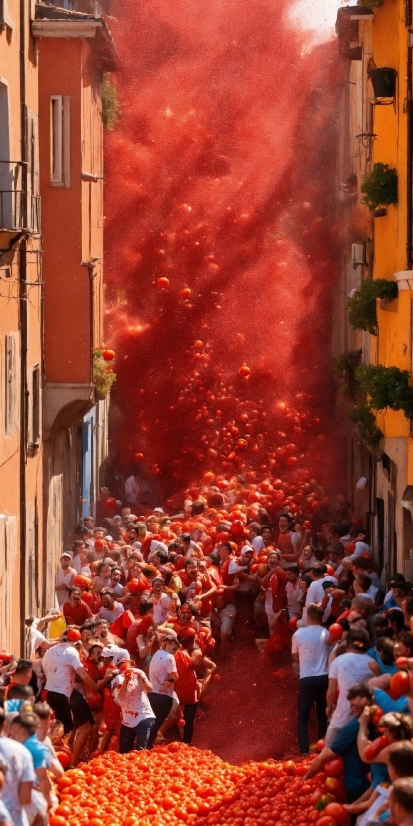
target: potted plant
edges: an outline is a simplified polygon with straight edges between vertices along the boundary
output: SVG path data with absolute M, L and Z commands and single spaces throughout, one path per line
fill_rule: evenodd
M 376 299 L 392 299 L 397 298 L 398 292 L 397 282 L 384 279 L 378 279 L 372 280 L 368 279 L 363 281 L 360 287 L 351 298 L 347 298 L 347 305 L 348 319 L 353 329 L 366 331 L 373 335 L 377 335 L 377 312 Z
M 361 191 L 364 195 L 363 199 L 363 203 L 367 205 L 370 210 L 374 210 L 381 206 L 393 204 L 397 204 L 398 196 L 398 181 L 396 169 L 390 167 L 386 164 L 379 162 L 374 164 L 373 168 L 370 174 L 366 177 L 361 185 Z
M 116 374 L 114 373 L 110 364 L 103 356 L 103 350 L 99 348 L 93 351 L 93 382 L 95 386 L 96 394 L 97 398 L 101 400 L 105 399 L 110 392 L 111 387 L 116 379 Z
M 413 387 L 409 385 L 410 375 L 407 370 L 401 370 L 395 366 L 387 367 L 380 365 L 360 365 L 355 372 L 356 379 L 359 383 L 361 391 L 365 396 L 368 407 L 374 410 L 382 410 L 386 408 L 397 411 L 402 410 L 407 419 L 413 419 Z
M 394 97 L 397 72 L 396 70 L 388 67 L 383 67 L 379 68 L 372 68 L 367 70 L 373 86 L 374 96 L 376 98 L 386 97 L 390 98 Z

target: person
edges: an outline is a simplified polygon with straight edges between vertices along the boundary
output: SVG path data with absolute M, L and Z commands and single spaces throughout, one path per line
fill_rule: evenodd
M 183 734 L 183 742 L 190 746 L 193 735 L 194 721 L 201 692 L 201 686 L 197 677 L 196 668 L 202 663 L 202 654 L 196 646 L 195 639 L 195 631 L 189 627 L 184 627 L 179 635 L 179 639 L 181 647 L 175 654 L 176 665 L 178 677 L 174 687 L 180 704 L 183 708 L 183 715 L 185 724 Z
M 291 565 L 286 568 L 287 580 L 285 591 L 287 598 L 287 605 L 289 618 L 300 618 L 301 614 L 301 607 L 300 600 L 303 594 L 300 585 L 299 570 L 298 566 Z
M 152 691 L 152 685 L 143 671 L 137 668 L 129 668 L 124 674 L 116 677 L 114 681 L 114 698 L 121 708 L 122 716 L 122 722 L 120 732 L 120 745 L 119 750 L 121 754 L 128 753 L 134 749 L 141 750 L 147 748 L 150 733 L 155 724 L 155 717 L 147 693 Z
M 62 610 L 67 624 L 72 625 L 80 626 L 88 620 L 92 618 L 92 612 L 90 608 L 81 598 L 81 592 L 80 588 L 76 586 L 73 586 L 68 589 L 69 600 L 63 604 Z
M 11 675 L 10 681 L 6 687 L 4 694 L 4 699 L 7 699 L 9 691 L 13 686 L 20 685 L 28 685 L 31 683 L 33 675 L 33 668 L 32 661 L 23 659 L 19 659 L 16 664 L 14 670 Z
M 265 548 L 265 544 L 262 538 L 262 530 L 261 525 L 257 522 L 250 522 L 247 527 L 248 533 L 248 539 L 251 544 L 253 548 L 255 553 L 259 555 Z
M 307 609 L 310 604 L 315 603 L 317 604 L 322 602 L 325 596 L 325 588 L 338 584 L 336 578 L 327 574 L 327 567 L 324 563 L 316 562 L 311 569 L 312 582 L 307 590 L 305 604 L 303 610 L 302 618 L 298 622 L 299 628 L 306 624 Z M 326 622 L 331 612 L 332 599 L 330 596 L 324 611 L 323 622 Z
M 22 744 L 4 736 L 5 715 L 4 710 L 0 708 L 0 758 L 7 767 L 4 777 L 4 785 L 2 793 L 2 801 L 10 814 L 13 826 L 29 826 L 29 821 L 24 807 L 31 804 L 33 784 L 37 781 L 31 754 Z
M 326 696 L 328 685 L 328 659 L 330 651 L 330 638 L 327 630 L 322 627 L 323 611 L 316 604 L 312 604 L 308 607 L 307 616 L 307 626 L 297 630 L 292 637 L 292 655 L 294 660 L 298 661 L 300 676 L 298 698 L 298 738 L 301 754 L 306 756 L 309 752 L 309 742 L 307 728 L 309 718 L 312 707 L 315 703 L 318 725 L 318 738 L 324 738 L 327 729 Z
M 269 626 L 276 613 L 287 607 L 286 585 L 288 576 L 284 569 L 281 566 L 281 561 L 279 552 L 272 550 L 268 552 L 267 561 L 268 571 L 259 579 L 261 590 L 264 594 L 265 602 L 265 611 Z
M 60 608 L 68 599 L 68 590 L 73 584 L 73 580 L 77 573 L 76 569 L 72 565 L 72 557 L 70 553 L 64 552 L 60 558 L 60 566 L 57 571 L 55 579 L 55 591 L 59 606 Z
M 155 576 L 152 582 L 152 592 L 151 599 L 153 606 L 153 618 L 156 625 L 162 625 L 166 620 L 169 615 L 171 601 L 171 597 L 165 592 L 165 588 L 164 581 L 162 576 Z
M 389 806 L 392 826 L 410 826 L 413 822 L 413 778 L 401 778 L 393 783 L 389 796 Z
M 116 601 L 115 600 L 113 590 L 110 588 L 104 588 L 101 592 L 101 598 L 102 606 L 99 610 L 98 615 L 101 619 L 107 620 L 110 624 L 114 623 L 115 619 L 121 615 L 124 611 L 124 606 Z
M 93 577 L 92 584 L 92 588 L 97 594 L 101 594 L 103 588 L 111 588 L 111 568 L 109 564 L 104 560 L 98 564 L 96 575 Z
M 72 633 L 68 629 L 60 636 L 60 642 L 46 651 L 43 657 L 43 669 L 46 676 L 45 688 L 47 692 L 47 701 L 55 712 L 57 717 L 63 724 L 66 735 L 73 729 L 72 717 L 69 704 L 69 699 L 72 693 L 76 674 L 89 686 L 96 691 L 105 684 L 104 679 L 101 684 L 96 684 L 89 676 L 82 664 L 78 653 L 68 637 Z
M 174 632 L 170 631 L 165 636 L 160 645 L 160 649 L 153 655 L 149 667 L 149 680 L 152 685 L 152 691 L 148 693 L 148 698 L 156 718 L 155 724 L 152 728 L 149 736 L 148 745 L 151 749 L 159 728 L 169 714 L 173 704 L 174 684 L 177 680 L 178 676 L 174 654 L 178 651 L 179 647 L 177 636 Z
M 285 513 L 278 516 L 278 536 L 276 542 L 276 546 L 280 551 L 282 559 L 291 562 L 297 562 L 300 548 L 301 540 L 301 535 L 294 530 L 294 521 L 292 515 Z
M 371 676 L 369 665 L 373 660 L 366 653 L 371 645 L 367 631 L 359 626 L 352 626 L 346 637 L 347 651 L 334 659 L 329 668 L 329 678 L 327 696 L 327 715 L 330 719 L 329 725 L 326 735 L 326 745 L 330 746 L 339 732 L 350 719 L 352 711 L 347 695 L 354 684 L 369 680 Z M 338 691 L 338 700 L 334 709 L 335 704 Z
M 351 709 L 353 717 L 345 723 L 341 730 L 337 730 L 331 743 L 325 745 L 322 751 L 314 760 L 304 777 L 304 782 L 323 770 L 325 764 L 337 757 L 342 757 L 344 764 L 344 784 L 347 795 L 348 802 L 352 803 L 363 795 L 369 787 L 368 772 L 370 767 L 362 761 L 359 755 L 357 744 L 357 740 L 359 728 L 359 718 L 367 705 L 371 705 L 373 698 L 373 690 L 366 684 L 356 684 L 352 685 L 349 691 L 345 692 L 344 699 Z
M 377 819 L 382 813 L 384 817 L 390 790 L 388 786 L 388 782 L 380 782 L 376 785 L 372 784 L 372 791 L 365 794 L 360 800 L 350 804 L 346 804 L 345 807 L 349 813 L 355 815 L 365 812 L 357 821 L 358 826 L 366 826 Z M 410 741 L 394 742 L 389 746 L 387 760 L 388 775 L 391 783 L 403 777 L 411 777 L 413 774 L 413 746 Z
M 126 479 L 125 484 L 125 499 L 128 504 L 130 508 L 130 512 L 136 511 L 136 505 L 138 504 L 141 487 L 139 476 L 139 469 L 135 468 L 130 476 Z M 122 514 L 122 516 L 124 512 L 124 508 Z
M 23 745 L 31 754 L 37 781 L 32 790 L 32 798 L 30 807 L 25 809 L 31 824 L 38 816 L 44 824 L 47 817 L 47 812 L 52 808 L 51 787 L 47 772 L 51 764 L 51 755 L 49 749 L 39 741 L 36 735 L 39 722 L 36 714 L 25 712 L 14 718 L 10 727 L 10 738 Z
M 184 570 L 181 574 L 182 588 L 182 593 L 187 601 L 195 599 L 201 603 L 200 611 L 201 615 L 204 619 L 210 618 L 212 607 L 212 596 L 216 593 L 217 587 L 212 581 L 207 572 L 199 573 L 199 559 L 191 557 L 185 560 Z

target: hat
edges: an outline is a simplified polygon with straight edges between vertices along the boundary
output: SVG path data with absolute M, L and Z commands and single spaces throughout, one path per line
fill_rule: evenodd
M 153 513 L 157 513 L 164 514 L 164 510 L 160 507 L 156 507 L 155 509 L 154 507 Z
M 106 535 L 104 538 L 105 541 L 111 542 L 113 541 L 113 537 L 109 535 Z
M 115 648 L 112 648 L 106 647 L 102 649 L 102 657 L 107 658 L 113 658 L 116 652 Z
M 64 558 L 62 557 L 68 557 L 66 558 L 72 559 L 72 554 L 69 552 L 64 552 L 60 555 L 60 559 Z
M 159 576 L 155 576 L 152 581 L 152 585 L 156 582 L 162 582 L 162 584 L 164 584 L 164 580 L 163 577 L 158 575 Z
M 113 517 L 113 521 L 122 521 L 122 517 L 120 515 L 116 515 Z
M 248 545 L 244 545 L 241 549 L 241 555 L 244 555 L 248 553 L 254 554 L 254 548 Z
M 173 641 L 178 642 L 178 637 L 176 633 L 172 630 L 168 630 L 167 634 L 163 637 L 163 640 L 166 641 Z

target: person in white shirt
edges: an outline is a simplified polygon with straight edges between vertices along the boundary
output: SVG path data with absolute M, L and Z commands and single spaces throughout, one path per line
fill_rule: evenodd
M 241 548 L 240 557 L 234 557 L 230 559 L 228 571 L 228 576 L 235 575 L 241 580 L 241 584 L 238 589 L 241 592 L 249 592 L 252 586 L 252 582 L 256 576 L 249 573 L 249 569 L 252 563 L 254 554 L 254 549 L 249 545 L 245 545 Z
M 138 472 L 134 471 L 132 475 L 126 479 L 125 484 L 125 498 L 129 505 L 137 505 L 140 491 L 140 485 Z M 134 508 L 130 509 L 133 510 Z
M 368 681 L 371 677 L 371 671 L 368 665 L 373 662 L 372 658 L 366 654 L 370 646 L 370 641 L 367 631 L 363 628 L 359 626 L 350 629 L 347 636 L 347 652 L 335 658 L 331 663 L 329 669 L 329 681 L 327 695 L 327 715 L 330 719 L 329 725 L 326 736 L 326 746 L 331 746 L 337 734 L 346 724 L 352 716 L 350 704 L 347 698 L 348 691 L 354 684 Z M 336 706 L 334 706 L 338 692 L 338 698 Z
M 322 563 L 316 562 L 311 569 L 311 575 L 313 580 L 307 592 L 305 605 L 303 611 L 302 619 L 298 621 L 298 627 L 304 627 L 307 623 L 307 610 L 309 605 L 313 603 L 317 604 L 323 601 L 325 594 L 325 587 L 327 587 L 327 581 L 330 585 L 337 585 L 337 579 L 329 574 L 327 577 L 327 567 Z M 327 605 L 324 611 L 323 622 L 327 620 L 330 615 L 331 611 L 332 598 L 330 597 Z
M 327 629 L 322 627 L 323 610 L 314 604 L 310 604 L 307 611 L 307 626 L 297 630 L 292 637 L 292 655 L 294 660 L 298 661 L 300 677 L 298 699 L 298 737 L 301 754 L 305 755 L 309 753 L 309 743 L 307 727 L 311 710 L 315 703 L 318 725 L 318 739 L 323 738 L 327 729 L 326 696 L 328 685 L 328 660 L 331 641 Z
M 148 693 L 148 698 L 155 716 L 156 720 L 155 724 L 151 730 L 148 742 L 148 747 L 151 748 L 159 728 L 165 720 L 169 713 L 173 704 L 174 690 L 174 684 L 178 679 L 176 663 L 174 655 L 179 649 L 179 643 L 176 634 L 170 630 L 161 643 L 161 648 L 152 657 L 149 668 L 149 679 L 152 685 L 152 691 Z
M 298 566 L 292 565 L 285 569 L 287 574 L 287 581 L 285 589 L 287 598 L 289 618 L 299 618 L 301 615 L 301 606 L 300 599 L 304 595 L 300 586 L 299 571 Z
M 168 617 L 170 613 L 171 598 L 165 591 L 165 584 L 162 576 L 155 576 L 152 582 L 152 592 L 151 599 L 153 606 L 153 617 L 156 625 L 162 625 Z
M 124 612 L 124 607 L 122 604 L 115 601 L 113 590 L 110 588 L 103 588 L 100 594 L 102 603 L 102 606 L 99 610 L 98 614 L 100 618 L 106 620 L 111 624 Z
M 56 572 L 55 583 L 55 590 L 59 606 L 60 608 L 68 599 L 68 588 L 72 587 L 74 578 L 77 573 L 76 569 L 72 566 L 72 557 L 70 553 L 64 552 L 60 558 L 60 566 Z
M 29 820 L 23 807 L 31 804 L 33 784 L 38 781 L 34 770 L 33 759 L 27 748 L 3 735 L 5 716 L 4 710 L 0 708 L 0 761 L 6 765 L 7 769 L 4 774 L 4 785 L 2 791 L 2 802 L 9 813 L 13 826 L 29 826 Z
M 265 544 L 263 540 L 261 535 L 262 531 L 261 526 L 258 522 L 251 522 L 248 526 L 248 538 L 251 544 L 254 549 L 255 553 L 259 555 L 265 548 Z
M 69 703 L 69 699 L 73 691 L 76 673 L 82 681 L 96 691 L 105 684 L 105 680 L 100 681 L 98 685 L 92 680 L 88 673 L 82 665 L 79 655 L 72 643 L 70 638 L 76 632 L 67 628 L 60 637 L 60 642 L 47 650 L 42 659 L 43 670 L 46 677 L 47 703 L 54 709 L 57 719 L 63 724 L 66 735 L 73 729 L 72 718 Z
M 151 730 L 155 724 L 155 717 L 147 695 L 152 689 L 152 685 L 143 671 L 136 668 L 132 668 L 115 678 L 113 684 L 115 688 L 114 695 L 115 701 L 120 705 L 122 713 L 122 723 L 120 731 L 120 746 L 119 750 L 121 754 L 128 753 L 133 749 L 141 750 L 146 748 Z

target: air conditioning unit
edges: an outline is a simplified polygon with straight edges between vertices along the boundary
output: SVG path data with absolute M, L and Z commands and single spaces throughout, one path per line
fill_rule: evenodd
M 361 243 L 352 243 L 352 256 L 353 268 L 355 269 L 359 266 L 364 266 L 366 263 L 366 253 L 365 244 Z

